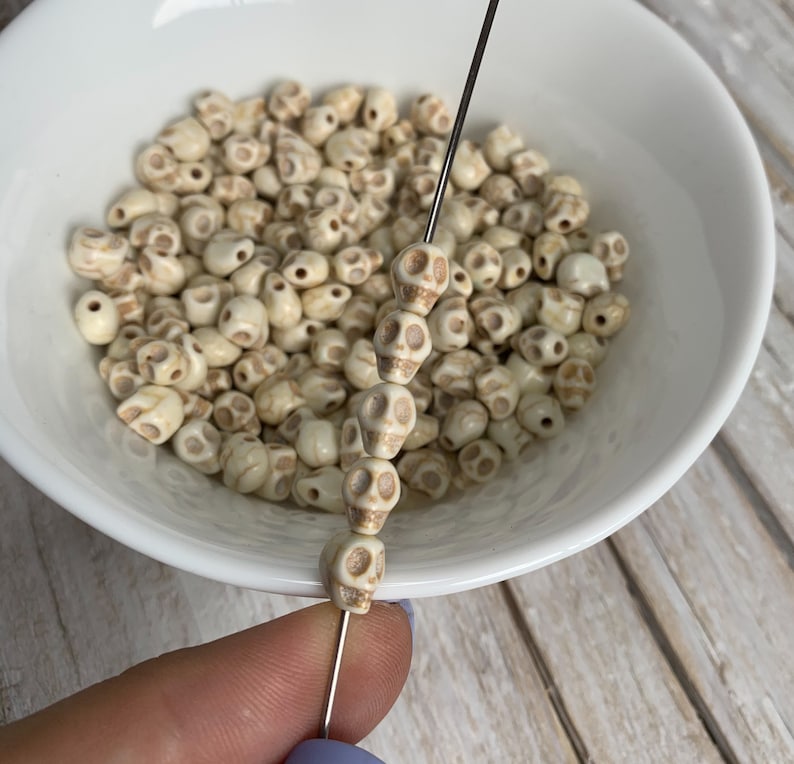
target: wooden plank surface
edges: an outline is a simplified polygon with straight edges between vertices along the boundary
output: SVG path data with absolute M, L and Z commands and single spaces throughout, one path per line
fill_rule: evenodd
M 794 742 L 791 725 L 794 715 L 794 661 L 790 658 L 794 628 L 794 558 L 788 557 L 768 534 L 738 484 L 713 450 L 698 461 L 686 480 L 679 483 L 652 511 L 614 536 L 611 543 L 632 584 L 636 598 L 647 608 L 660 645 L 669 656 L 695 705 L 729 762 L 794 762 Z
M 644 0 L 644 4 L 677 29 L 707 60 L 730 89 L 755 132 L 770 177 L 778 231 L 779 262 L 774 306 L 758 362 L 744 395 L 714 445 L 667 496 L 635 523 L 591 550 L 513 582 L 447 598 L 417 602 L 416 658 L 405 691 L 385 722 L 364 743 L 392 764 L 404 762 L 781 762 L 794 761 L 794 606 L 794 469 L 794 372 L 794 13 L 794 0 Z M 181 646 L 206 641 L 302 606 L 304 601 L 236 589 L 174 570 L 120 546 L 66 514 L 0 462 L 0 720 L 12 720 L 141 660 Z M 26 4 L 26 0 L 0 0 L 0 28 Z

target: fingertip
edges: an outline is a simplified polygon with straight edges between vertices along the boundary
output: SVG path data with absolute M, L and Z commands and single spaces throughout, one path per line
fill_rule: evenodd
M 21 757 L 10 761 L 54 760 L 84 764 L 105 761 L 120 753 L 135 761 L 246 762 L 281 762 L 300 741 L 317 736 L 329 678 L 340 612 L 326 602 L 200 647 L 184 649 L 146 662 L 109 681 L 101 683 L 19 725 L 5 737 L 7 748 L 17 746 Z M 409 672 L 412 648 L 411 620 L 404 604 L 375 603 L 368 615 L 351 618 L 331 725 L 331 737 L 347 742 L 358 742 L 381 721 L 398 697 Z M 41 757 L 29 756 L 32 744 Z
M 351 618 L 350 635 L 343 659 L 334 717 L 332 721 L 332 737 L 348 742 L 357 742 L 369 733 L 386 715 L 396 701 L 408 677 L 412 655 L 413 630 L 408 608 L 402 603 L 375 602 L 368 615 Z

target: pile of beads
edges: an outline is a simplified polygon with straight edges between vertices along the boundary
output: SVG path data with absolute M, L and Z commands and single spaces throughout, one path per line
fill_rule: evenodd
M 369 554 L 325 550 L 359 581 L 383 569 L 376 533 L 401 496 L 410 492 L 438 500 L 451 488 L 489 480 L 535 438 L 554 437 L 592 395 L 608 342 L 629 320 L 629 301 L 615 290 L 630 250 L 621 233 L 588 229 L 589 205 L 576 178 L 552 173 L 547 159 L 504 124 L 489 132 L 481 144 L 465 140 L 459 145 L 433 245 L 417 244 L 433 197 L 452 119 L 440 98 L 426 93 L 413 100 L 408 118 L 400 118 L 394 95 L 383 88 L 347 86 L 330 91 L 315 105 L 305 85 L 287 80 L 263 96 L 235 102 L 215 91 L 196 97 L 193 114 L 165 128 L 134 163 L 141 186 L 124 193 L 108 211 L 107 230 L 79 228 L 67 252 L 72 270 L 95 283 L 75 304 L 76 324 L 87 341 L 106 348 L 99 366 L 124 422 L 153 444 L 169 442 L 177 456 L 207 475 L 219 474 L 231 490 L 347 515 L 357 536 L 370 538 Z

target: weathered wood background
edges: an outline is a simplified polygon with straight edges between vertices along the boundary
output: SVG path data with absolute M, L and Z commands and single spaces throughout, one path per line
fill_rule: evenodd
M 766 338 L 750 383 L 723 431 L 682 481 L 650 511 L 614 537 L 577 556 L 512 582 L 460 595 L 416 602 L 418 627 L 415 660 L 407 686 L 392 713 L 364 744 L 390 762 L 718 762 L 794 763 L 794 404 L 794 0 L 646 0 L 644 4 L 678 30 L 707 60 L 737 99 L 759 142 L 774 193 L 779 255 L 777 287 Z M 13 720 L 152 655 L 216 637 L 302 606 L 302 600 L 255 593 L 207 581 L 154 562 L 111 541 L 68 515 L 0 462 L 0 719 Z M 27 0 L 0 0 L 0 29 L 21 10 Z

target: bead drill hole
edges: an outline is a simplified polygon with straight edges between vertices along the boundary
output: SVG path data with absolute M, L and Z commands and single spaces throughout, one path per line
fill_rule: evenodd
M 101 304 L 97 301 L 91 301 L 87 306 L 88 310 L 92 312 L 96 312 L 100 310 L 101 308 Z

